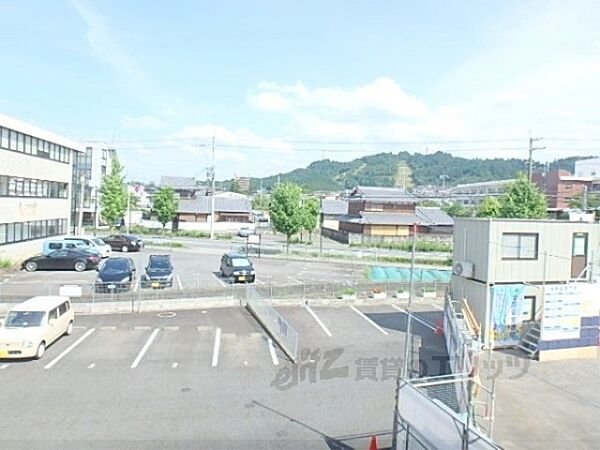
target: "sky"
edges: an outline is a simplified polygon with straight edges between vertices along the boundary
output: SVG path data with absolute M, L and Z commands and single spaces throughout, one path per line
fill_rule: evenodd
M 131 179 L 150 181 L 168 175 L 206 177 L 206 168 L 212 164 L 211 147 L 214 136 L 216 178 L 280 174 L 319 159 L 348 160 L 381 151 L 434 152 L 440 150 L 467 157 L 527 157 L 529 137 L 542 137 L 534 157 L 541 162 L 574 155 L 600 155 L 600 3 L 596 1 L 502 1 L 446 0 L 421 2 L 334 0 L 211 1 L 197 0 L 126 2 L 115 0 L 0 0 L 0 112 L 77 140 L 116 147 Z

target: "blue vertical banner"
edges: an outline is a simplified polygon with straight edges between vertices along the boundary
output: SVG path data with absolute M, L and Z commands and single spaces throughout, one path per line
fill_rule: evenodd
M 510 285 L 497 285 L 492 287 L 492 327 L 494 346 L 510 346 L 518 344 L 521 337 L 521 333 L 522 313 L 524 297 L 524 290 L 525 286 L 522 284 L 514 284 Z

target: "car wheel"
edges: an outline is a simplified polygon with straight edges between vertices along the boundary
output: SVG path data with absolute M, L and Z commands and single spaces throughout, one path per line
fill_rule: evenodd
M 68 336 L 72 334 L 73 330 L 73 321 L 70 321 L 64 334 Z
M 37 265 L 38 264 L 33 261 L 30 261 L 26 263 L 25 268 L 26 270 L 31 272 L 36 271 L 38 267 Z
M 45 353 L 46 347 L 45 342 L 42 341 L 39 345 L 36 352 L 35 359 L 41 359 Z
M 128 252 L 129 250 L 129 248 L 125 245 L 121 247 L 121 251 L 124 253 Z
M 81 261 L 77 261 L 74 266 L 74 269 L 78 272 L 82 272 L 86 270 L 86 263 L 85 263 Z

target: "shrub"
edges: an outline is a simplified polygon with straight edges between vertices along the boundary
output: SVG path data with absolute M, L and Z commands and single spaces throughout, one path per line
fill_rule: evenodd
M 387 242 L 382 242 L 354 243 L 348 244 L 352 247 L 379 248 L 391 250 L 412 251 L 412 241 L 394 242 Z M 433 241 L 417 240 L 415 247 L 416 251 L 423 252 L 452 252 L 452 245 L 444 242 Z
M 351 296 L 356 294 L 356 290 L 353 288 L 348 287 L 343 290 L 342 289 L 341 295 Z
M 385 291 L 380 287 L 376 287 L 374 288 L 373 288 L 372 292 L 375 294 L 383 293 Z
M 405 293 L 406 291 L 406 289 L 404 288 L 399 288 L 395 291 L 399 294 Z
M 12 267 L 13 266 L 13 262 L 11 260 L 0 258 L 0 269 L 7 269 Z

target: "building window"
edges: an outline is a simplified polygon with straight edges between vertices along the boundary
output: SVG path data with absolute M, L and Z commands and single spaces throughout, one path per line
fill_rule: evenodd
M 507 259 L 536 260 L 538 257 L 538 234 L 528 233 L 503 233 L 502 238 L 502 259 Z
M 0 175 L 0 196 L 16 197 L 29 197 L 52 198 L 68 198 L 68 183 L 59 182 L 15 177 Z
M 10 223 L 0 223 L 0 245 L 8 244 L 12 243 L 25 241 L 33 239 L 45 238 L 65 234 L 67 230 L 67 218 L 56 219 Z

